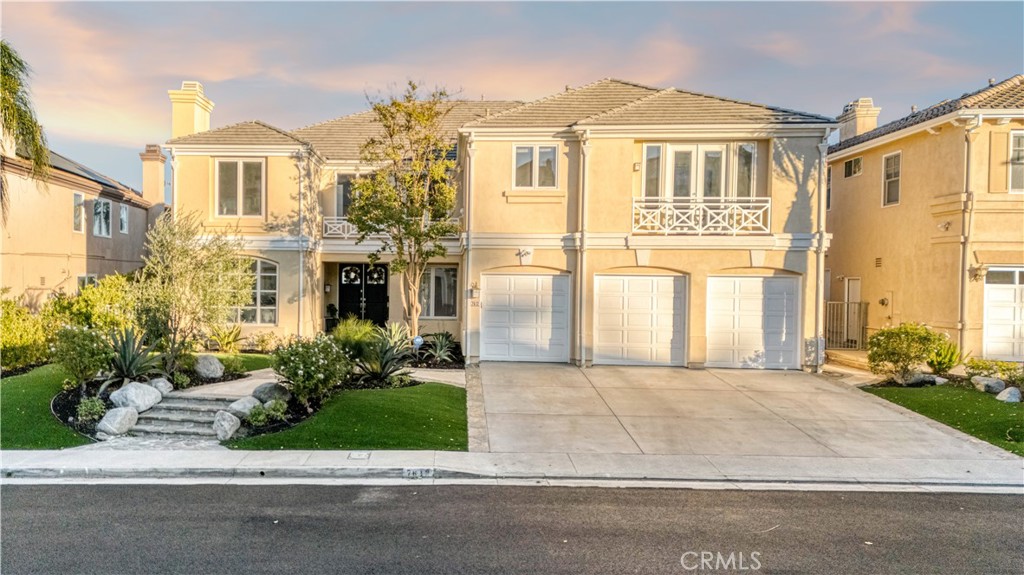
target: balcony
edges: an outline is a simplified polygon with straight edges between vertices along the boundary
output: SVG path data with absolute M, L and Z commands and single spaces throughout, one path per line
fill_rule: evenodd
M 323 237 L 332 239 L 357 240 L 360 234 L 355 225 L 349 222 L 346 217 L 323 217 L 324 224 Z M 453 218 L 451 223 L 459 224 L 459 219 Z M 382 235 L 376 234 L 369 237 L 382 237 Z M 450 236 L 456 238 L 459 234 L 457 233 Z
M 691 235 L 753 235 L 770 233 L 771 198 L 716 198 L 712 199 L 690 198 L 633 198 L 633 234 Z

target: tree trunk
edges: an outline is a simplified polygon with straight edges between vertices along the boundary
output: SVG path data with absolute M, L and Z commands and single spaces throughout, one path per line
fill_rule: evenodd
M 403 272 L 403 303 L 407 323 L 410 329 L 410 334 L 414 337 L 419 335 L 419 317 L 421 310 L 419 298 L 420 283 L 422 276 L 411 266 Z

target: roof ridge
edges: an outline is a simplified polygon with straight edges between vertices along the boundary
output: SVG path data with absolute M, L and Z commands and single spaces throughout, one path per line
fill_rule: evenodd
M 267 123 L 261 120 L 252 120 L 250 123 L 256 124 L 276 132 L 280 134 L 288 137 L 298 142 L 303 144 L 310 145 L 309 142 L 302 139 L 287 131 Z
M 972 93 L 965 94 L 955 101 L 962 103 L 964 107 L 969 107 L 978 100 L 991 95 L 995 93 L 999 93 L 1020 85 L 1024 82 L 1024 75 L 1017 74 L 1000 82 L 986 86 Z
M 797 110 L 785 108 L 743 100 L 687 90 L 682 90 L 676 89 L 677 92 L 691 95 L 699 97 L 719 100 L 725 102 L 740 104 L 768 110 L 803 116 L 809 116 L 828 121 L 834 121 L 834 119 L 826 116 L 804 112 Z
M 609 78 L 604 79 L 624 84 L 655 91 L 663 91 L 663 89 L 655 86 L 646 85 L 640 83 L 627 80 L 623 80 L 618 78 Z
M 348 118 L 351 118 L 363 114 L 372 113 L 372 110 L 361 110 L 363 111 L 356 112 L 325 120 L 297 128 L 292 131 L 295 132 L 324 125 L 330 123 Z
M 672 86 L 671 88 L 662 89 L 622 105 L 606 110 L 599 112 L 576 122 L 578 124 L 595 121 L 598 118 L 625 110 L 675 90 Z M 628 82 L 623 82 L 628 84 Z
M 525 109 L 538 104 L 552 100 L 593 87 L 604 82 L 617 81 L 611 78 L 607 77 L 575 88 L 571 87 L 566 90 L 552 94 L 539 99 L 524 103 L 502 111 L 496 114 L 468 122 L 463 126 L 470 126 L 486 120 L 490 120 L 503 117 L 514 112 Z

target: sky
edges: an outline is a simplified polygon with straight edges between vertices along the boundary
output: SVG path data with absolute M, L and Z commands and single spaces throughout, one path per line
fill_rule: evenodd
M 367 98 L 398 93 L 408 80 L 446 88 L 464 98 L 531 100 L 609 77 L 660 87 L 672 87 L 832 116 L 857 97 L 870 96 L 881 109 L 880 124 L 907 115 L 912 105 L 925 107 L 1024 72 L 1024 2 L 788 2 L 567 2 L 411 2 L 358 3 L 352 2 L 131 2 L 21 3 L 4 0 L 0 6 L 0 32 L 33 68 L 30 83 L 33 101 L 52 149 L 135 188 L 142 186 L 139 154 L 147 143 L 164 143 L 170 136 L 170 104 L 166 90 L 179 88 L 183 80 L 199 80 L 215 104 L 210 125 L 215 128 L 254 118 L 288 130 L 367 109 Z

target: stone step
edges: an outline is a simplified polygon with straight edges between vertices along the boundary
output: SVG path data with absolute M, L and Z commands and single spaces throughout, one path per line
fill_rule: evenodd
M 151 435 L 174 436 L 201 436 L 216 437 L 216 432 L 213 430 L 212 425 L 182 422 L 152 422 L 148 423 L 137 423 L 129 432 L 134 435 Z
M 240 397 L 224 396 L 213 396 L 199 395 L 181 392 L 182 391 L 173 391 L 168 393 L 164 397 L 164 399 L 185 400 L 198 403 L 202 402 L 219 403 L 230 403 L 236 401 Z
M 866 359 L 862 359 L 851 354 L 831 353 L 826 350 L 826 357 L 827 363 L 837 364 L 866 371 L 870 371 L 869 365 Z
M 153 409 L 190 411 L 203 412 L 215 412 L 226 409 L 234 401 L 221 401 L 217 402 L 209 401 L 196 401 L 166 397 L 160 402 Z
M 209 410 L 175 409 L 161 409 L 159 405 L 138 415 L 138 422 L 160 421 L 171 422 L 191 422 L 212 425 L 217 411 Z

